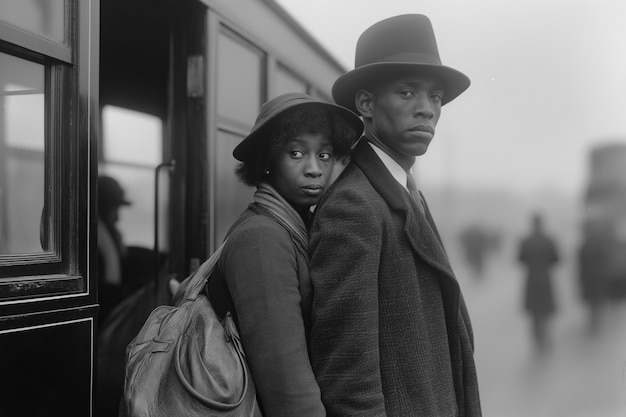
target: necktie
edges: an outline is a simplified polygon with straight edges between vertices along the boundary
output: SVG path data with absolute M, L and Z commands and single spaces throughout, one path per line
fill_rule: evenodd
M 421 196 L 419 192 L 414 179 L 411 173 L 407 173 L 407 188 L 411 196 L 416 203 L 421 213 L 424 214 L 425 212 L 424 208 L 424 204 Z

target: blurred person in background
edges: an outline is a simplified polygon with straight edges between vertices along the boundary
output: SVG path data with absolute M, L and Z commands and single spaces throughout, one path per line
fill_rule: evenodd
M 488 258 L 492 253 L 499 248 L 499 235 L 479 225 L 470 225 L 461 232 L 460 241 L 466 261 L 472 270 L 475 278 L 480 280 L 484 278 L 485 271 Z
M 123 283 L 123 267 L 127 252 L 122 236 L 117 227 L 120 208 L 131 204 L 125 197 L 125 193 L 118 181 L 108 176 L 100 175 L 97 180 L 98 192 L 98 295 L 100 306 L 99 320 L 101 324 L 114 307 L 124 299 L 125 295 Z
M 531 215 L 531 233 L 522 239 L 519 246 L 518 261 L 526 268 L 526 282 L 524 296 L 524 308 L 530 316 L 533 340 L 538 348 L 543 351 L 549 347 L 548 334 L 548 320 L 556 313 L 556 305 L 551 273 L 553 267 L 559 262 L 559 256 L 555 242 L 544 230 L 543 217 L 538 213 Z
M 578 251 L 578 273 L 581 297 L 588 309 L 589 313 L 589 328 L 590 332 L 595 333 L 598 329 L 600 322 L 600 315 L 601 309 L 606 299 L 608 282 L 610 278 L 610 255 L 611 245 L 606 223 L 589 221 L 584 224 L 583 239 Z

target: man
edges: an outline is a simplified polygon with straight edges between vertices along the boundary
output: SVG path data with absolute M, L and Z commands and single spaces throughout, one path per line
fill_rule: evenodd
M 348 165 L 320 202 L 311 229 L 310 267 L 314 293 L 310 355 L 328 416 L 481 416 L 473 355 L 473 335 L 461 293 L 429 211 L 419 192 L 407 189 L 412 181 L 410 170 L 417 157 L 425 153 L 433 137 L 442 106 L 467 89 L 470 82 L 465 75 L 441 64 L 431 24 L 427 17 L 420 15 L 402 15 L 381 21 L 364 31 L 357 44 L 355 69 L 341 76 L 334 84 L 332 93 L 336 102 L 362 115 L 366 128 Z
M 531 233 L 521 240 L 519 247 L 518 259 L 527 270 L 527 276 L 524 297 L 524 306 L 531 319 L 533 339 L 537 348 L 541 351 L 548 349 L 548 320 L 556 311 L 556 303 L 552 281 L 551 270 L 559 262 L 559 256 L 555 242 L 544 230 L 543 219 L 539 213 L 534 213 L 531 218 Z
M 100 314 L 100 319 L 102 323 L 111 311 L 125 297 L 123 284 L 122 269 L 127 250 L 117 226 L 120 208 L 131 204 L 125 197 L 125 193 L 118 181 L 108 176 L 100 175 L 97 180 L 98 188 L 98 270 L 99 298 L 101 307 Z

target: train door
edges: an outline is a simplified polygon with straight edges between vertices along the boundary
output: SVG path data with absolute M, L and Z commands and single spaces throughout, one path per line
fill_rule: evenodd
M 196 0 L 132 0 L 109 0 L 102 3 L 100 101 L 102 112 L 102 140 L 99 156 L 99 173 L 116 179 L 124 189 L 131 204 L 121 210 L 119 227 L 127 246 L 160 251 L 162 256 L 162 268 L 183 274 L 188 270 L 185 259 L 189 242 L 195 239 L 188 234 L 198 233 L 192 220 L 202 208 L 202 197 L 199 193 L 190 191 L 202 188 L 204 164 L 202 149 L 206 147 L 206 120 L 202 100 L 204 96 L 204 73 L 202 45 L 205 41 L 203 25 L 206 7 Z M 193 216 L 189 211 L 194 206 Z
M 124 261 L 120 267 L 122 275 L 133 280 L 132 285 L 109 302 L 115 302 L 151 279 L 159 265 L 159 259 L 152 251 L 168 252 L 168 191 L 171 154 L 170 139 L 171 135 L 170 100 L 172 37 L 177 9 L 169 1 L 129 1 L 111 0 L 101 4 L 100 96 L 101 130 L 98 158 L 98 176 L 110 178 L 118 183 L 123 192 L 125 203 L 119 207 L 117 224 L 106 224 L 110 228 L 115 227 L 119 233 Z M 114 203 L 105 200 L 114 196 L 102 191 L 98 201 L 102 209 Z
M 187 170 L 186 166 L 188 111 L 186 88 L 188 51 L 197 36 L 192 22 L 196 19 L 193 8 L 196 0 L 109 0 L 101 4 L 100 103 L 102 133 L 98 157 L 98 176 L 112 178 L 122 187 L 127 204 L 120 208 L 117 226 L 125 252 L 122 267 L 123 290 L 110 302 L 115 305 L 130 299 L 139 308 L 121 313 L 112 309 L 100 322 L 96 368 L 96 407 L 98 417 L 116 416 L 123 388 L 125 347 L 137 333 L 151 309 L 163 300 L 163 294 L 144 292 L 147 296 L 139 299 L 132 298 L 156 280 L 163 283 L 185 252 L 185 212 L 187 204 Z M 108 302 L 101 296 L 101 303 Z
M 0 416 L 92 416 L 94 339 L 97 305 L 93 267 L 94 244 L 90 237 L 95 233 L 93 218 L 93 175 L 95 160 L 98 67 L 91 57 L 98 52 L 99 0 L 5 0 L 0 3 L 0 373 Z

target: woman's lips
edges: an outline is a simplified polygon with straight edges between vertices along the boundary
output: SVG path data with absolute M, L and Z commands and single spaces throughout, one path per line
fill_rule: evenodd
M 302 187 L 302 189 L 305 193 L 309 195 L 314 196 L 320 195 L 323 191 L 323 187 L 320 185 L 307 185 Z

